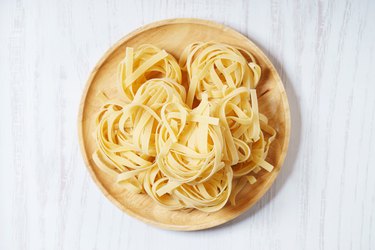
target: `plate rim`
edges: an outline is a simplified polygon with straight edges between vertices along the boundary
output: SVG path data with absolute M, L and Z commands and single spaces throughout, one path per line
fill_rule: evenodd
M 250 39 L 235 29 L 219 23 L 210 20 L 195 18 L 171 18 L 152 22 L 142 26 L 132 31 L 117 41 L 103 54 L 90 72 L 81 96 L 78 115 L 78 138 L 80 146 L 80 150 L 84 160 L 85 165 L 95 183 L 106 197 L 122 211 L 139 220 L 146 223 L 163 229 L 179 231 L 192 231 L 203 230 L 218 226 L 229 222 L 245 213 L 259 201 L 271 187 L 279 174 L 285 160 L 288 151 L 290 138 L 291 126 L 291 122 L 290 109 L 287 94 L 285 90 L 284 84 L 274 65 L 262 50 Z M 245 39 L 253 46 L 262 57 L 265 63 L 270 65 L 281 84 L 277 84 L 282 96 L 281 99 L 285 108 L 285 137 L 283 147 L 277 163 L 278 171 L 273 178 L 268 178 L 265 185 L 258 193 L 259 198 L 256 199 L 254 203 L 247 205 L 240 213 L 231 215 L 224 220 L 217 220 L 194 225 L 175 225 L 152 220 L 144 217 L 134 212 L 123 205 L 110 194 L 96 175 L 90 163 L 84 142 L 83 131 L 83 113 L 88 93 L 92 82 L 102 65 L 107 59 L 118 47 L 129 39 L 147 30 L 167 25 L 176 24 L 190 24 L 188 23 L 203 25 L 226 30 L 233 32 Z

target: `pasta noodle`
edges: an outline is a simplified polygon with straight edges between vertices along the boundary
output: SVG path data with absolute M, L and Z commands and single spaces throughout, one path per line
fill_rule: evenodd
M 226 87 L 233 89 L 241 86 L 254 89 L 258 83 L 261 73 L 260 67 L 256 64 L 253 56 L 249 53 L 245 51 L 225 44 L 213 43 L 205 43 L 200 42 L 189 45 L 183 52 L 180 60 L 183 70 L 187 71 L 190 80 L 187 98 L 187 104 L 192 107 L 194 98 L 195 96 L 199 101 L 201 98 L 201 93 L 207 93 L 210 97 L 217 98 L 222 98 Z M 247 62 L 247 61 L 243 54 L 250 58 L 251 62 Z
M 126 54 L 124 60 L 119 65 L 119 73 L 120 85 L 124 98 L 129 102 L 132 100 L 139 87 L 147 80 L 158 77 L 165 77 L 174 80 L 179 83 L 181 82 L 181 70 L 175 58 L 163 50 L 151 45 L 141 45 L 134 53 L 133 48 L 126 48 Z
M 256 183 L 256 174 L 262 169 L 272 172 L 273 166 L 265 160 L 270 146 L 276 135 L 276 131 L 268 124 L 268 120 L 258 109 L 257 97 L 255 89 L 261 76 L 261 69 L 251 54 L 244 50 L 223 44 L 210 42 L 206 43 L 198 42 L 190 45 L 184 50 L 179 63 L 167 52 L 151 45 L 142 45 L 137 49 L 127 48 L 125 57 L 119 66 L 119 84 L 121 92 L 120 98 L 108 98 L 104 93 L 100 93 L 103 103 L 96 120 L 97 128 L 95 133 L 97 148 L 93 155 L 93 160 L 99 169 L 115 178 L 117 183 L 132 192 L 147 194 L 160 205 L 169 209 L 193 208 L 207 212 L 218 211 L 230 201 L 234 206 L 237 196 L 247 183 Z M 182 83 L 182 76 L 186 73 L 188 83 Z

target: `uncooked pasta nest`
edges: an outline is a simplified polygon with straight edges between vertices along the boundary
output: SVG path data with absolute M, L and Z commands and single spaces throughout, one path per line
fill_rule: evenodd
M 229 202 L 235 206 L 236 196 L 248 183 L 252 184 L 256 182 L 255 175 L 262 169 L 272 172 L 273 166 L 265 160 L 271 143 L 276 135 L 276 131 L 268 125 L 267 117 L 259 113 L 256 91 L 256 87 L 261 76 L 261 69 L 251 54 L 245 50 L 224 44 L 211 42 L 197 42 L 186 47 L 178 63 L 175 58 L 164 50 L 151 45 L 143 45 L 135 49 L 127 47 L 125 57 L 118 67 L 118 84 L 119 90 L 116 98 L 109 98 L 105 91 L 100 92 L 103 103 L 97 115 L 95 136 L 97 148 L 93 155 L 93 159 L 99 169 L 115 178 L 117 184 L 132 192 L 146 194 L 163 207 L 174 210 L 188 208 L 193 208 L 206 212 L 218 211 Z

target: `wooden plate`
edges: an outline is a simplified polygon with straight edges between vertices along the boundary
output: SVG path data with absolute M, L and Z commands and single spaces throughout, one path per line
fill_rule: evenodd
M 271 62 L 257 46 L 246 37 L 228 27 L 209 21 L 194 19 L 174 19 L 161 21 L 147 25 L 131 33 L 122 39 L 107 51 L 91 73 L 82 97 L 78 122 L 80 143 L 85 162 L 92 177 L 105 195 L 111 201 L 128 214 L 143 221 L 163 228 L 177 230 L 198 230 L 213 227 L 229 221 L 243 213 L 256 203 L 270 187 L 278 174 L 286 154 L 290 135 L 290 113 L 286 94 L 280 78 Z M 262 69 L 261 81 L 257 89 L 260 111 L 268 117 L 270 125 L 278 131 L 276 140 L 272 143 L 267 159 L 276 168 L 270 173 L 261 170 L 257 177 L 258 181 L 252 186 L 248 185 L 239 193 L 236 206 L 227 205 L 220 211 L 213 213 L 206 213 L 195 210 L 185 211 L 170 211 L 158 205 L 145 194 L 132 194 L 115 184 L 114 180 L 99 170 L 93 162 L 91 156 L 96 147 L 93 135 L 96 113 L 100 106 L 97 95 L 101 90 L 115 87 L 117 67 L 125 54 L 126 46 L 134 47 L 146 43 L 152 44 L 165 49 L 178 58 L 185 46 L 195 41 L 216 41 L 238 46 L 252 52 L 255 56 Z

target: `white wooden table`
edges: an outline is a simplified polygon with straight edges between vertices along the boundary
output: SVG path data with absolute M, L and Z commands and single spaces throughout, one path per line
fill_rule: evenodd
M 359 1 L 227 1 L 202 0 L 190 1 L 146 1 L 4 0 L 0 0 L 0 249 L 216 249 L 375 249 L 375 0 Z M 196 17 L 214 20 L 239 30 L 260 46 L 275 64 L 284 82 L 291 106 L 292 130 L 290 149 L 281 173 L 270 191 L 247 213 L 229 224 L 210 230 L 186 233 L 161 230 L 138 221 L 125 214 L 108 201 L 95 185 L 84 165 L 77 140 L 77 115 L 81 94 L 89 73 L 104 52 L 119 39 L 134 29 L 153 21 L 175 17 Z

